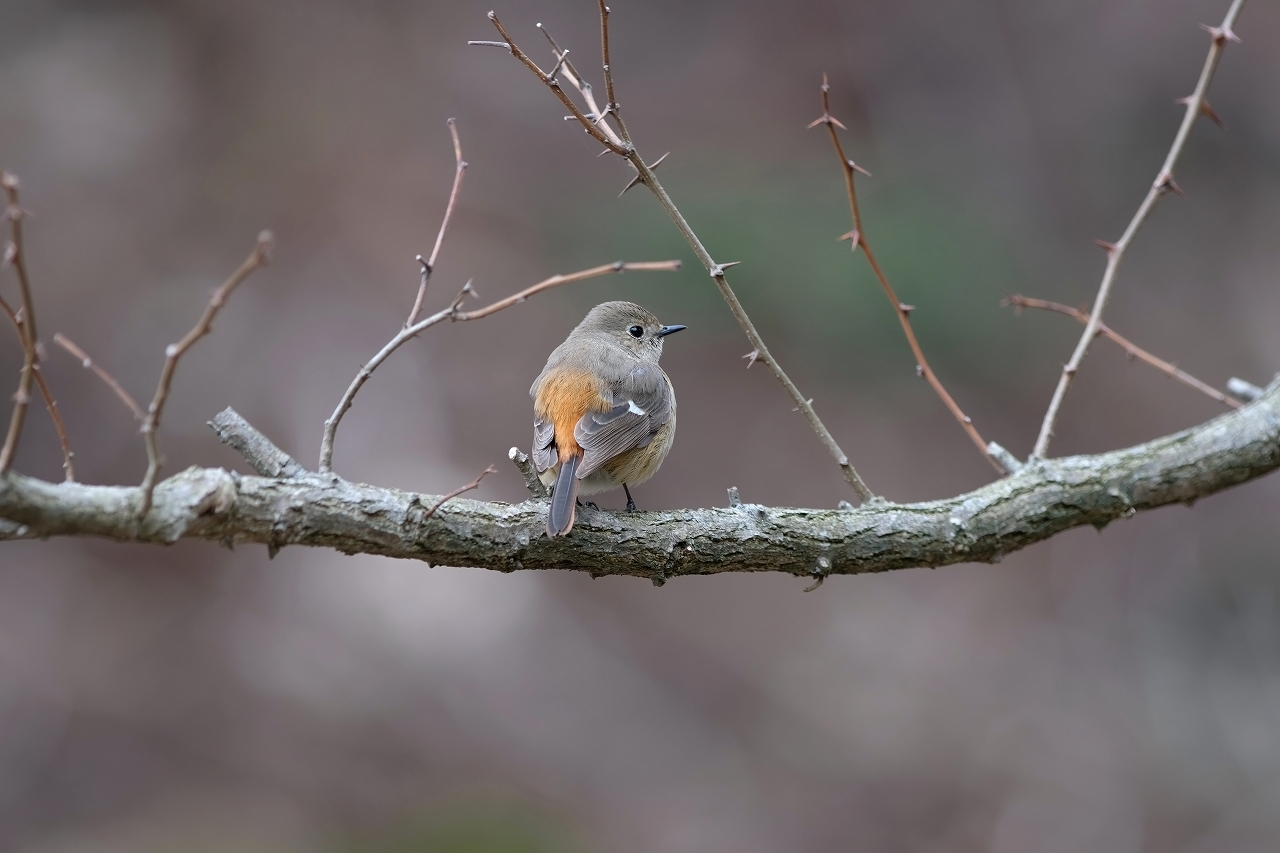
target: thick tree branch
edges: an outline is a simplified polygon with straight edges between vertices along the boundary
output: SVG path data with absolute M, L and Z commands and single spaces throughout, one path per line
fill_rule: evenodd
M 1280 468 L 1280 382 L 1277 378 L 1258 400 L 1199 426 L 1134 447 L 1098 455 L 1034 461 L 1007 478 L 947 500 L 904 505 L 878 502 L 853 510 L 769 508 L 750 504 L 727 508 L 625 513 L 583 509 L 571 537 L 545 537 L 545 501 L 512 505 L 455 499 L 427 518 L 438 497 L 350 483 L 332 475 L 306 474 L 290 479 L 244 477 L 219 469 L 191 468 L 157 485 L 150 515 L 137 518 L 140 488 L 49 483 L 10 472 L 0 485 L 0 538 L 96 536 L 122 541 L 169 543 L 185 538 L 266 544 L 272 552 L 289 543 L 494 570 L 559 569 L 647 577 L 660 582 L 675 576 L 775 570 L 809 578 L 971 562 L 990 562 L 1068 529 L 1087 524 L 1096 526 L 1164 505 L 1190 502 Z

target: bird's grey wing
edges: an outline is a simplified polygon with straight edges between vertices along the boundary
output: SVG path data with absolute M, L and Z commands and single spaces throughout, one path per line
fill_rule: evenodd
M 655 365 L 644 364 L 635 366 L 613 389 L 614 406 L 607 412 L 589 412 L 580 419 L 574 430 L 575 440 L 586 452 L 577 472 L 578 478 L 585 478 L 619 455 L 633 449 L 648 446 L 655 432 L 671 418 L 672 399 L 665 374 Z
M 532 449 L 532 457 L 538 472 L 544 472 L 558 462 L 558 455 L 554 440 L 554 425 L 551 421 L 540 418 L 535 418 L 534 427 L 534 439 Z

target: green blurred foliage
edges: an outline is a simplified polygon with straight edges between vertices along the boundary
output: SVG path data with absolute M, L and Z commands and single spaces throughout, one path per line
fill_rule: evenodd
M 579 848 L 565 827 L 559 825 L 548 815 L 526 804 L 518 804 L 500 799 L 466 797 L 455 803 L 434 806 L 425 813 L 410 816 L 388 828 L 349 839 L 337 847 L 337 851 L 356 853 L 569 853 Z
M 892 309 L 865 259 L 836 239 L 851 226 L 841 175 L 833 162 L 792 163 L 768 170 L 701 162 L 682 170 L 667 166 L 664 185 L 717 261 L 742 261 L 728 277 L 766 341 L 805 350 L 828 380 L 845 375 L 850 358 L 868 366 L 912 367 L 912 357 Z M 994 372 L 1020 342 L 1010 314 L 998 306 L 1003 295 L 1020 289 L 1022 263 L 1012 244 L 980 210 L 922 186 L 859 178 L 860 201 L 868 240 L 900 299 L 916 308 L 911 317 L 926 352 L 965 372 Z M 679 321 L 716 333 L 738 334 L 731 317 L 680 235 L 641 186 L 619 201 L 609 198 L 585 199 L 580 217 L 548 223 L 548 253 L 587 264 L 612 256 L 629 259 L 684 258 L 686 271 L 674 276 L 656 276 L 643 282 L 643 296 L 619 281 L 605 298 L 597 289 L 572 295 L 579 310 L 602 298 L 644 299 L 661 306 L 678 306 Z

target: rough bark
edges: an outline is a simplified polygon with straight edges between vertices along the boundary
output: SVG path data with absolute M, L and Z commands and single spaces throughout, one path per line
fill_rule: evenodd
M 514 505 L 454 499 L 428 520 L 423 518 L 439 497 L 348 482 L 336 476 L 302 472 L 287 478 L 243 476 L 220 469 L 189 469 L 157 485 L 151 512 L 139 521 L 140 488 L 47 482 L 13 473 L 0 480 L 0 539 L 95 536 L 122 541 L 171 543 L 187 536 L 227 543 L 257 542 L 274 551 L 295 544 L 496 570 L 559 569 L 648 577 L 657 582 L 684 575 L 771 570 L 810 577 L 991 561 L 1070 528 L 1088 524 L 1101 527 L 1118 518 L 1172 503 L 1188 503 L 1280 468 L 1280 383 L 1277 379 L 1258 400 L 1197 427 L 1130 448 L 1102 454 L 1033 461 L 1013 475 L 951 499 L 909 504 L 877 501 L 852 510 L 774 508 L 746 503 L 731 507 L 627 514 L 583 509 L 571 537 L 545 537 L 545 499 Z M 257 469 L 297 471 L 300 467 L 254 430 L 252 442 L 238 442 Z M 232 431 L 244 438 L 252 428 L 223 413 L 215 424 L 224 441 Z

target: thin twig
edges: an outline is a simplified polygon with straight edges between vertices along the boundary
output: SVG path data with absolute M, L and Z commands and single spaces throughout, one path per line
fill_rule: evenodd
M 235 288 L 257 269 L 267 264 L 273 239 L 269 232 L 263 231 L 259 235 L 256 245 L 244 262 L 214 293 L 197 323 L 182 339 L 166 348 L 166 357 L 154 397 L 147 410 L 142 429 L 148 457 L 148 468 L 141 484 L 142 496 L 139 517 L 145 517 L 151 506 L 154 489 L 162 461 L 157 436 L 164 405 L 170 392 L 173 376 L 180 358 L 202 337 L 211 331 L 213 320 Z
M 485 476 L 492 473 L 496 473 L 496 468 L 491 464 L 472 481 L 465 485 L 455 489 L 441 497 L 438 502 L 427 511 L 423 517 L 423 521 L 430 518 L 448 501 L 466 492 L 478 488 L 481 482 Z
M 42 395 L 58 436 L 63 456 L 63 466 L 67 482 L 75 482 L 73 460 L 74 454 L 71 449 L 66 429 L 56 402 L 37 362 L 34 368 L 34 380 Z M 22 317 L 0 296 L 0 311 L 4 312 L 14 326 L 20 341 L 25 341 Z
M 626 263 L 618 261 L 567 275 L 556 275 L 483 308 L 467 312 L 458 310 L 467 292 L 474 293 L 469 282 L 448 307 L 401 330 L 366 364 L 362 367 L 345 392 L 330 418 L 325 421 L 318 468 L 319 472 L 331 472 L 336 430 L 342 418 L 350 408 L 356 394 L 378 366 L 407 341 L 428 328 L 446 320 L 457 321 L 468 321 L 482 318 L 523 301 L 536 294 L 555 287 L 604 275 L 626 271 L 674 271 L 680 268 L 680 261 Z
M 607 103 L 606 108 L 613 116 L 618 126 L 618 130 L 623 140 L 627 145 L 631 145 L 631 139 L 621 115 L 615 95 L 611 64 L 608 19 L 610 10 L 603 0 L 599 0 L 599 9 L 603 74 L 606 86 Z
M 624 157 L 633 167 L 713 279 L 719 292 L 756 351 L 756 359 L 765 364 L 782 385 L 840 468 L 846 480 L 863 503 L 876 497 L 865 483 L 814 410 L 810 399 L 804 396 L 770 353 L 761 336 L 725 278 L 724 271 L 729 265 L 716 263 L 658 180 L 654 171 L 627 139 L 618 137 L 604 121 L 597 123 L 587 118 L 569 98 L 556 81 L 550 79 L 523 53 L 497 21 L 492 12 L 488 15 L 509 45 L 511 52 L 562 100 L 587 131 L 610 150 Z M 596 107 L 589 87 L 582 80 L 575 84 L 571 78 L 570 83 L 580 91 L 595 115 L 602 116 L 603 111 Z M 602 5 L 602 37 L 607 38 L 607 8 Z M 565 52 L 552 43 L 558 60 Z M 606 83 L 612 89 L 611 68 Z
M 1108 255 L 1106 267 L 1085 329 L 1070 359 L 1064 367 L 1045 415 L 1031 456 L 1038 459 L 1045 456 L 1064 397 L 1092 341 L 1097 335 L 1118 269 L 1126 251 L 1159 199 L 1170 191 L 1182 193 L 1173 178 L 1174 170 L 1193 125 L 1204 112 L 1207 92 L 1227 41 L 1239 41 L 1232 30 L 1245 0 L 1233 0 L 1220 27 L 1204 27 L 1210 32 L 1211 44 L 1195 90 L 1185 101 L 1185 113 L 1171 147 L 1157 176 L 1118 242 L 1104 245 Z
M 421 267 L 420 283 L 413 307 L 404 325 L 409 326 L 415 323 L 421 310 L 430 278 L 434 270 L 447 228 L 452 216 L 458 198 L 463 177 L 468 165 L 462 158 L 462 152 L 455 119 L 449 118 L 447 122 L 454 146 L 456 167 L 454 180 L 444 215 L 430 257 L 425 260 L 418 256 Z
M 79 360 L 84 368 L 90 370 L 102 380 L 130 410 L 139 422 L 145 422 L 146 414 L 136 401 L 120 384 L 111 374 L 91 359 L 85 351 L 61 333 L 55 333 L 54 342 L 63 348 Z
M 1098 334 L 1111 340 L 1125 350 L 1129 357 L 1143 361 L 1178 381 L 1207 395 L 1220 403 L 1235 408 L 1242 406 L 1241 401 L 1229 396 L 1162 359 L 1141 348 L 1116 332 L 1104 323 L 1097 324 Z M 1087 311 L 1051 301 L 1026 297 L 1016 294 L 1006 298 L 1002 303 L 1017 309 L 1042 309 L 1070 316 L 1088 326 L 1090 316 Z
M 24 356 L 18 387 L 13 399 L 14 404 L 9 427 L 3 446 L 0 450 L 0 477 L 8 472 L 14 461 L 30 399 L 30 391 L 38 359 L 38 335 L 31 291 L 26 266 L 22 235 L 22 220 L 28 213 L 21 208 L 19 201 L 19 179 L 10 172 L 2 172 L 0 178 L 7 197 L 7 203 L 4 216 L 10 221 L 11 240 L 4 254 L 4 261 L 13 266 L 18 279 L 22 301 L 20 335 Z
M 893 290 L 867 241 L 856 193 L 855 172 L 867 173 L 846 155 L 835 128 L 844 126 L 831 115 L 829 104 L 829 83 L 824 73 L 821 95 L 823 114 L 808 126 L 825 125 L 843 171 L 852 220 L 853 229 L 841 238 L 850 240 L 853 252 L 861 247 L 870 266 L 897 315 L 904 334 L 916 360 L 918 375 L 924 377 L 985 458 L 1001 474 L 1012 473 L 995 457 L 988 452 L 988 445 L 974 426 L 970 417 L 966 415 L 942 384 L 929 364 L 913 330 L 910 317 L 913 307 L 902 302 Z

